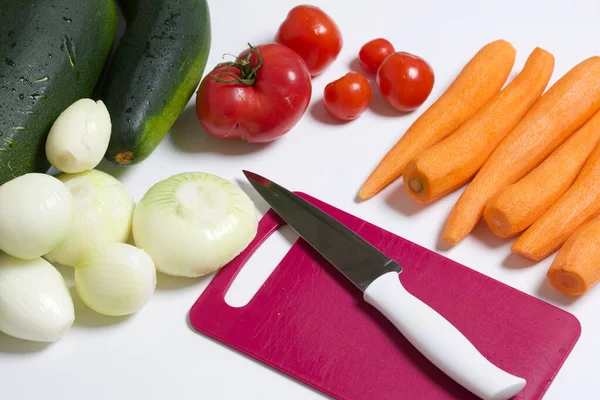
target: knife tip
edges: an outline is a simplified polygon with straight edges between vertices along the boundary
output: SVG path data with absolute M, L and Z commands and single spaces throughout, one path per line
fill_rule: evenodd
M 250 171 L 246 170 L 242 170 L 243 173 L 246 177 L 251 183 L 256 183 L 267 187 L 270 185 L 270 181 L 262 176 Z
M 250 171 L 246 170 L 242 170 L 243 174 L 247 177 L 245 178 L 251 179 L 257 176 L 256 175 L 256 174 Z

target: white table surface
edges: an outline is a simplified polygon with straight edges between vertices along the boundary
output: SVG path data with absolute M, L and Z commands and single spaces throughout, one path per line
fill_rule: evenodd
M 313 80 L 313 99 L 305 116 L 288 135 L 266 147 L 236 142 L 221 142 L 208 137 L 200 128 L 194 112 L 194 98 L 154 154 L 141 165 L 120 169 L 103 162 L 101 169 L 118 175 L 138 200 L 153 183 L 179 172 L 196 170 L 214 173 L 238 183 L 252 196 L 261 215 L 267 206 L 245 183 L 241 168 L 259 172 L 293 190 L 302 190 L 430 249 L 437 249 L 438 235 L 459 191 L 430 206 L 421 206 L 412 201 L 398 182 L 370 201 L 360 204 L 354 201 L 356 192 L 375 164 L 426 106 L 436 99 L 471 56 L 484 44 L 500 37 L 510 41 L 518 51 L 513 77 L 535 45 L 554 53 L 557 62 L 551 84 L 575 64 L 600 51 L 600 2 L 577 0 L 571 2 L 508 0 L 483 1 L 383 0 L 356 1 L 322 0 L 313 2 L 334 17 L 343 34 L 344 46 L 338 60 L 321 76 Z M 192 331 L 186 322 L 188 310 L 212 278 L 189 280 L 160 275 L 154 298 L 142 311 L 128 318 L 109 318 L 93 313 L 75 296 L 76 322 L 62 341 L 49 345 L 27 342 L 0 334 L 0 400 L 27 399 L 95 400 L 106 399 L 320 399 L 324 396 Z M 511 242 L 493 237 L 484 226 L 478 226 L 474 233 L 452 250 L 438 250 L 448 257 L 571 312 L 579 318 L 583 327 L 582 336 L 545 396 L 545 400 L 598 399 L 600 348 L 599 287 L 576 300 L 560 295 L 548 285 L 544 276 L 553 257 L 534 265 L 509 254 Z M 392 41 L 398 50 L 413 52 L 431 62 L 437 79 L 431 96 L 421 109 L 404 117 L 394 114 L 376 93 L 373 107 L 353 123 L 339 124 L 327 116 L 320 102 L 324 85 L 356 66 L 355 59 L 361 44 L 380 35 Z M 284 16 L 297 2 L 290 0 L 210 1 L 213 39 L 207 70 L 220 61 L 222 53 L 238 53 L 250 42 L 255 45 L 271 40 Z M 243 274 L 246 280 L 236 281 L 237 292 L 229 294 L 231 302 L 250 296 L 289 247 L 289 241 L 278 233 L 254 258 Z M 61 269 L 71 283 L 73 270 Z

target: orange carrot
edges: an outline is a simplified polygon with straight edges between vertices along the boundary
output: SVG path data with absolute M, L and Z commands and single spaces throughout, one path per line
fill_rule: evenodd
M 600 109 L 600 56 L 593 56 L 579 63 L 558 80 L 531 108 L 525 116 L 517 125 L 497 146 L 462 194 L 450 214 L 441 237 L 453 246 L 469 234 L 483 215 L 484 208 L 490 199 L 507 186 L 517 181 L 538 165 L 575 131 Z
M 411 126 L 394 146 L 387 153 L 363 185 L 359 193 L 359 199 L 367 199 L 375 195 L 400 176 L 407 162 L 419 152 L 431 146 L 445 138 L 466 121 L 495 94 L 501 89 L 508 78 L 514 64 L 517 52 L 511 44 L 503 40 L 496 40 L 482 47 L 464 67 L 453 82 L 447 89 Z
M 533 260 L 539 260 L 543 259 L 558 249 L 579 226 L 596 217 L 600 212 L 600 145 L 597 145 L 585 163 L 572 186 L 516 240 L 511 249 L 515 253 Z
M 584 293 L 600 280 L 600 219 L 595 219 L 579 227 L 567 240 L 558 252 L 552 264 L 547 273 L 547 277 L 551 285 L 561 292 L 571 295 L 579 295 Z
M 420 153 L 407 164 L 403 173 L 403 180 L 410 195 L 418 201 L 424 203 L 436 200 L 461 186 L 474 176 L 501 140 L 513 129 L 544 91 L 552 75 L 554 67 L 554 56 L 541 48 L 536 48 L 530 55 L 518 76 L 474 114 L 475 115 L 462 125 L 453 133 L 445 139 Z
M 526 229 L 557 201 L 560 196 L 567 191 L 576 178 L 585 162 L 600 140 L 600 112 L 597 112 L 583 127 L 576 132 L 536 168 L 520 180 L 504 189 L 485 206 L 484 217 L 491 231 L 499 237 L 510 237 Z

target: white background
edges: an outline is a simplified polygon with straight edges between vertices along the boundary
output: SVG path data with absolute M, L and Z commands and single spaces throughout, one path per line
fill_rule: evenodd
M 520 0 L 474 1 L 392 0 L 346 1 L 323 0 L 314 2 L 333 17 L 343 33 L 344 46 L 338 60 L 321 76 L 313 80 L 313 100 L 305 116 L 288 135 L 266 147 L 234 142 L 222 142 L 209 138 L 197 125 L 193 99 L 155 153 L 142 164 L 121 170 L 103 163 L 101 168 L 120 177 L 138 201 L 151 184 L 181 171 L 204 171 L 220 175 L 242 186 L 252 196 L 261 215 L 267 207 L 243 182 L 242 168 L 259 172 L 293 190 L 301 190 L 431 249 L 437 249 L 438 235 L 459 191 L 430 206 L 419 206 L 407 196 L 398 182 L 370 201 L 358 205 L 354 199 L 359 187 L 377 162 L 421 112 L 437 98 L 471 56 L 486 43 L 500 37 L 510 41 L 518 51 L 513 77 L 536 45 L 554 53 L 557 62 L 551 84 L 575 64 L 600 51 L 599 1 L 528 1 Z M 325 397 L 192 331 L 187 324 L 187 312 L 211 279 L 186 280 L 159 275 L 157 290 L 151 302 L 139 313 L 128 318 L 105 318 L 86 308 L 75 295 L 77 319 L 71 330 L 61 341 L 49 346 L 26 342 L 0 334 L 0 399 L 262 399 L 319 399 Z M 481 225 L 474 233 L 452 250 L 439 250 L 443 255 L 574 313 L 584 326 L 582 336 L 545 396 L 545 400 L 598 399 L 600 347 L 600 287 L 575 300 L 559 294 L 546 283 L 545 273 L 553 257 L 535 265 L 510 255 L 511 241 L 496 239 Z M 320 102 L 324 85 L 355 67 L 358 48 L 368 40 L 382 36 L 393 42 L 396 48 L 422 56 L 433 66 L 437 80 L 430 98 L 420 110 L 405 116 L 398 116 L 383 103 L 375 89 L 372 108 L 355 122 L 338 124 L 326 115 Z M 272 40 L 279 24 L 297 2 L 292 0 L 210 1 L 213 40 L 207 70 L 220 61 L 222 53 L 238 53 L 250 42 L 255 45 Z M 267 244 L 268 250 L 258 252 L 243 275 L 253 278 L 255 288 L 263 277 L 255 267 L 273 268 L 289 242 L 280 235 Z M 248 288 L 231 297 L 250 296 Z M 70 282 L 73 271 L 60 269 Z

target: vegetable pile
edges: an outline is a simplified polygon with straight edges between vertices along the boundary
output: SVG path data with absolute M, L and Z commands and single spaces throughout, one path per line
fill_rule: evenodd
M 344 44 L 340 28 L 330 16 L 318 7 L 303 4 L 290 10 L 273 34 L 273 43 L 251 44 L 232 60 L 219 63 L 202 79 L 211 42 L 210 19 L 206 0 L 118 1 L 128 26 L 110 61 L 108 57 L 116 31 L 116 10 L 113 0 L 57 0 L 59 12 L 44 2 L 35 5 L 9 0 L 0 10 L 0 47 L 7 59 L 0 67 L 0 86 L 15 85 L 10 93 L 0 93 L 0 331 L 20 339 L 53 342 L 64 336 L 76 319 L 71 292 L 56 266 L 74 269 L 75 292 L 88 307 L 100 314 L 118 316 L 140 312 L 150 301 L 161 273 L 193 279 L 217 271 L 241 253 L 255 237 L 259 222 L 253 202 L 240 188 L 223 178 L 203 171 L 181 172 L 152 185 L 137 203 L 123 182 L 97 168 L 103 159 L 122 165 L 139 164 L 153 153 L 190 99 L 194 96 L 196 116 L 205 133 L 220 139 L 262 143 L 277 140 L 291 131 L 305 114 L 313 94 L 312 82 L 336 61 Z M 446 90 L 416 120 L 376 166 L 358 192 L 361 199 L 370 199 L 401 176 L 408 194 L 418 202 L 431 203 L 467 185 L 449 215 L 442 236 L 450 245 L 457 245 L 482 219 L 499 238 L 519 235 L 511 251 L 537 261 L 559 251 L 546 276 L 556 289 L 572 295 L 582 294 L 599 281 L 600 216 L 600 56 L 582 60 L 546 91 L 554 70 L 554 55 L 535 47 L 518 75 L 508 83 L 517 51 L 507 40 L 494 40 L 477 51 Z M 324 86 L 322 107 L 334 118 L 349 123 L 367 112 L 375 90 L 398 115 L 415 111 L 427 101 L 436 82 L 432 66 L 421 57 L 398 50 L 386 38 L 373 38 L 355 52 L 361 71 L 349 71 Z M 31 42 L 47 36 L 33 54 L 10 38 L 17 30 Z M 65 12 L 77 8 L 77 16 L 65 17 Z M 96 87 L 100 98 L 92 99 Z
M 498 40 L 486 45 L 470 60 L 447 90 L 419 117 L 381 161 L 363 185 L 359 193 L 361 199 L 369 199 L 402 175 L 405 190 L 417 201 L 423 203 L 433 202 L 467 184 L 448 217 L 442 235 L 443 240 L 453 246 L 465 238 L 482 218 L 495 235 L 506 238 L 521 234 L 511 247 L 512 252 L 532 260 L 542 260 L 561 248 L 547 275 L 552 285 L 564 293 L 581 294 L 600 280 L 600 264 L 591 262 L 594 252 L 591 235 L 595 232 L 596 217 L 600 215 L 600 58 L 594 55 L 578 63 L 545 91 L 554 70 L 554 56 L 541 48 L 534 49 L 519 74 L 503 88 L 513 67 L 516 51 L 509 42 Z M 583 254 L 581 265 L 575 261 L 575 250 Z
M 73 302 L 65 281 L 53 264 L 74 268 L 75 286 L 80 299 L 90 308 L 101 314 L 112 316 L 128 315 L 140 311 L 150 300 L 156 287 L 157 269 L 166 274 L 190 277 L 202 276 L 217 270 L 229 262 L 247 246 L 256 234 L 258 221 L 254 205 L 245 193 L 225 179 L 203 172 L 180 173 L 157 183 L 149 189 L 137 205 L 126 187 L 114 177 L 96 168 L 106 150 L 111 133 L 110 116 L 103 103 L 81 98 L 63 111 L 52 126 L 46 144 L 48 158 L 60 172 L 56 176 L 39 173 L 27 173 L 11 180 L 0 187 L 0 330 L 18 338 L 40 341 L 57 341 L 68 331 L 75 319 Z
M 128 26 L 110 62 L 105 63 L 115 35 L 116 11 L 113 0 L 60 0 L 51 3 L 25 4 L 11 0 L 0 11 L 0 33 L 8 61 L 0 68 L 1 83 L 18 86 L 18 82 L 25 82 L 19 99 L 31 98 L 31 104 L 20 103 L 10 96 L 0 95 L 0 294 L 0 330 L 21 339 L 52 342 L 60 339 L 76 320 L 71 292 L 56 266 L 74 269 L 75 292 L 88 307 L 103 315 L 120 316 L 139 312 L 151 299 L 157 283 L 157 270 L 175 276 L 198 277 L 218 270 L 234 258 L 249 244 L 257 232 L 258 220 L 254 204 L 244 192 L 229 181 L 205 172 L 179 173 L 153 185 L 137 205 L 130 191 L 116 178 L 96 168 L 104 158 L 118 164 L 136 164 L 149 157 L 198 88 L 210 46 L 210 22 L 206 0 L 118 1 Z M 294 108 L 288 121 L 281 117 L 276 126 L 264 125 L 264 136 L 252 136 L 256 141 L 269 140 L 290 128 L 308 106 L 311 92 L 310 75 L 304 61 L 290 48 L 278 43 L 249 49 L 240 65 L 240 79 L 258 80 L 255 88 L 249 88 L 249 96 L 268 97 L 278 93 L 278 86 L 293 84 L 294 96 L 281 96 L 263 104 L 266 112 Z M 44 45 L 34 52 L 39 59 L 20 59 L 17 52 L 29 54 L 9 43 L 16 31 L 35 42 L 38 29 L 31 25 L 44 26 Z M 271 60 L 295 64 L 296 78 L 287 78 Z M 259 70 L 249 71 L 248 62 L 261 64 L 263 54 L 269 62 Z M 100 99 L 91 99 L 96 84 Z M 10 108 L 18 117 L 4 118 Z M 71 17 L 64 16 L 69 10 L 78 11 Z M 59 173 L 51 173 L 48 169 L 51 164 Z M 105 80 L 99 80 L 104 69 Z
M 310 5 L 300 5 L 291 9 L 274 34 L 274 43 L 259 44 L 243 51 L 232 61 L 219 63 L 204 77 L 196 94 L 196 113 L 200 124 L 209 135 L 224 140 L 244 140 L 248 142 L 269 142 L 279 138 L 290 131 L 304 115 L 312 96 L 312 80 L 320 75 L 337 60 L 343 46 L 342 34 L 336 22 L 320 8 Z M 404 52 L 396 51 L 388 39 L 376 38 L 364 44 L 357 53 L 358 61 L 364 71 L 351 71 L 327 84 L 323 94 L 323 106 L 330 115 L 341 121 L 352 121 L 364 113 L 371 103 L 373 90 L 367 76 L 374 75 L 377 88 L 391 108 L 399 112 L 413 111 L 426 101 L 432 91 L 435 80 L 433 70 L 427 61 L 418 56 Z

